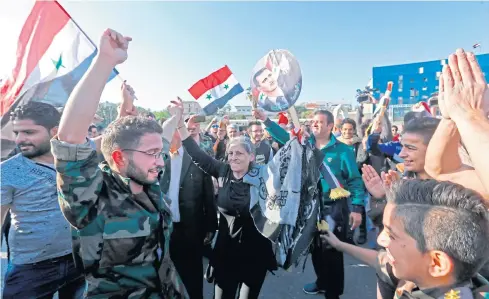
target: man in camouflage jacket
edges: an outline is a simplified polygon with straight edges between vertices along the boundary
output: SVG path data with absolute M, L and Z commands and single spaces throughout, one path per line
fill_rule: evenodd
M 88 284 L 86 298 L 189 298 L 169 256 L 169 243 L 172 226 L 171 213 L 163 198 L 158 181 L 159 170 L 164 166 L 162 156 L 168 152 L 170 136 L 166 136 L 163 132 L 174 132 L 179 116 L 169 119 L 163 128 L 153 120 L 144 117 L 124 116 L 124 112 L 130 116 L 135 110 L 132 101 L 124 97 L 120 118 L 108 127 L 101 140 L 95 140 L 97 148 L 101 148 L 106 162 L 99 164 L 96 151 L 86 138 L 86 130 L 97 108 L 103 88 L 115 66 L 127 59 L 127 49 L 130 39 L 108 28 L 102 36 L 98 53 L 91 66 L 71 95 L 63 114 L 57 137 L 52 140 L 52 149 L 55 160 L 60 207 L 65 217 L 74 228 L 73 245 L 75 260 L 78 266 L 83 269 Z

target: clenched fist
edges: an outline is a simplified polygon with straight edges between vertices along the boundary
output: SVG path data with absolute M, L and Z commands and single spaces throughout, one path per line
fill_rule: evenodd
M 114 66 L 123 63 L 127 59 L 128 55 L 127 51 L 129 43 L 133 39 L 130 37 L 126 37 L 115 31 L 111 29 L 106 29 L 102 36 L 100 40 L 99 47 L 99 58 L 114 65 Z

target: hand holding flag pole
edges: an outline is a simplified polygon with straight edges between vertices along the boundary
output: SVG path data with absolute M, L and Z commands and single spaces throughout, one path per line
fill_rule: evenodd
M 386 91 L 384 95 L 379 102 L 379 106 L 375 111 L 373 116 L 378 118 L 381 121 L 384 116 L 386 110 L 390 101 L 390 97 L 392 92 L 393 85 L 393 81 L 389 81 L 387 85 L 387 87 Z M 372 129 L 375 122 L 374 120 L 369 126 L 366 131 L 366 135 L 370 135 L 372 133 Z

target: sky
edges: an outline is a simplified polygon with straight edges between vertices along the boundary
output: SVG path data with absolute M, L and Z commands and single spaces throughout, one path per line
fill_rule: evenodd
M 299 60 L 304 85 L 298 102 L 354 103 L 356 89 L 364 87 L 371 78 L 372 67 L 447 58 L 458 47 L 469 49 L 476 43 L 480 43 L 482 53 L 489 53 L 489 2 L 259 2 L 196 2 L 128 1 L 66 1 L 59 1 L 72 17 L 96 44 L 105 28 L 111 28 L 132 37 L 128 60 L 117 68 L 122 76 L 135 89 L 138 100 L 137 105 L 154 110 L 164 109 L 177 95 L 188 101 L 193 99 L 187 91 L 195 82 L 227 64 L 245 89 L 249 86 L 251 72 L 257 61 L 271 49 L 287 49 Z M 18 36 L 33 5 L 33 0 L 3 0 L 0 16 L 1 37 L 0 50 L 0 76 L 9 74 L 14 65 Z M 115 79 L 108 83 L 102 97 L 102 101 L 119 102 L 120 80 Z M 248 105 L 244 92 L 230 102 L 235 105 Z

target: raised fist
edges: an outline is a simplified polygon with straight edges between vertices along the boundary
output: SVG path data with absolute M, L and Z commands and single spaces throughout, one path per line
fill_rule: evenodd
M 133 38 L 123 36 L 119 33 L 111 29 L 107 29 L 103 34 L 100 40 L 99 47 L 99 56 L 115 66 L 122 63 L 126 60 L 128 56 L 127 52 L 129 43 Z

